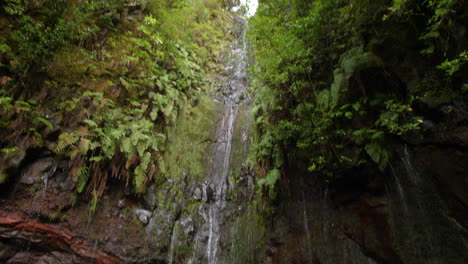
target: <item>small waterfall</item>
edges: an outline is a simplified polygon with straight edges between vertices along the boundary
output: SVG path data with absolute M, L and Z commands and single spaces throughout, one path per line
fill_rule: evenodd
M 438 263 L 439 256 L 443 255 L 442 248 L 440 243 L 441 239 L 444 240 L 447 235 L 445 232 L 451 232 L 454 227 L 452 223 L 446 221 L 443 217 L 446 209 L 442 203 L 433 184 L 430 179 L 425 178 L 420 173 L 415 165 L 410 150 L 406 144 L 402 149 L 400 156 L 402 162 L 394 167 L 391 163 L 390 168 L 395 180 L 396 196 L 393 200 L 392 212 L 393 216 L 393 225 L 394 231 L 399 237 L 398 239 L 402 250 L 401 254 L 409 261 L 424 261 L 424 263 Z
M 417 184 L 420 183 L 418 176 L 418 175 L 415 171 L 414 166 L 413 166 L 411 161 L 411 157 L 409 153 L 407 145 L 405 144 L 403 152 L 403 154 L 401 157 L 402 160 L 409 178 L 412 182 L 413 184 Z
M 199 212 L 204 220 L 204 224 L 197 233 L 195 239 L 195 250 L 199 250 L 199 256 L 193 255 L 188 261 L 188 263 L 196 263 L 200 261 L 211 264 L 221 263 L 223 234 L 225 219 L 225 211 L 227 204 L 227 197 L 229 189 L 229 183 L 228 179 L 229 175 L 231 158 L 233 136 L 236 125 L 236 121 L 247 84 L 247 75 L 246 71 L 247 61 L 247 54 L 245 41 L 246 21 L 242 18 L 238 18 L 238 24 L 239 28 L 238 39 L 231 45 L 229 57 L 225 65 L 225 79 L 221 86 L 221 90 L 222 96 L 214 99 L 218 102 L 223 102 L 221 107 L 222 111 L 222 117 L 217 130 L 213 156 L 213 166 L 210 174 L 203 185 L 203 201 L 206 203 L 200 208 Z M 200 257 L 204 260 L 199 260 Z
M 173 227 L 171 238 L 171 241 L 168 256 L 168 264 L 173 264 L 174 262 L 174 249 L 177 238 L 177 234 L 178 228 L 177 222 L 176 222 Z
M 395 182 L 397 189 L 398 195 L 402 206 L 406 215 L 409 213 L 406 196 L 405 192 L 402 186 L 401 181 L 398 176 L 392 164 L 390 162 L 389 166 L 392 172 L 393 177 L 394 175 Z
M 238 114 L 240 98 L 246 87 L 246 52 L 244 43 L 245 31 L 243 27 L 239 42 L 232 47 L 232 58 L 227 65 L 226 70 L 234 70 L 223 90 L 225 107 L 224 108 L 223 122 L 221 122 L 218 138 L 222 139 L 220 143 L 217 143 L 214 162 L 214 167 L 211 182 L 214 186 L 215 190 L 214 203 L 210 204 L 209 209 L 209 235 L 206 253 L 209 264 L 214 264 L 219 263 L 219 251 L 222 225 L 224 220 L 223 211 L 226 205 L 226 199 L 228 187 L 227 186 L 229 167 L 232 145 L 232 140 L 237 114 Z
M 302 191 L 303 209 L 304 225 L 304 229 L 306 233 L 306 237 L 307 243 L 306 247 L 307 251 L 308 258 L 311 259 L 311 258 L 310 254 L 312 253 L 311 244 L 311 240 L 310 242 L 311 236 L 311 234 L 309 229 L 309 225 L 307 208 L 304 191 L 303 193 Z

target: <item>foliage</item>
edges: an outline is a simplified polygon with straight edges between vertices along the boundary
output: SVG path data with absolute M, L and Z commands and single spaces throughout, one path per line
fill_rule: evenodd
M 420 35 L 420 39 L 424 41 L 426 47 L 420 51 L 424 54 L 434 54 L 438 52 L 447 52 L 449 48 L 451 48 L 447 39 L 455 35 L 454 26 L 456 22 L 457 10 L 462 10 L 463 5 L 465 4 L 464 1 L 458 0 L 436 0 L 420 1 L 394 0 L 392 5 L 389 8 L 390 13 L 384 16 L 385 20 L 393 18 L 402 19 L 408 19 L 422 12 L 427 12 L 427 16 L 428 16 L 425 29 Z
M 11 97 L 7 96 L 0 96 L 0 126 L 4 129 L 3 133 L 10 132 L 10 134 L 3 135 L 22 147 L 30 143 L 37 146 L 42 146 L 43 142 L 43 138 L 41 131 L 46 128 L 53 129 L 53 125 L 44 115 L 40 110 L 37 101 L 32 99 L 27 101 L 19 100 L 15 100 Z M 0 148 L 1 153 L 10 153 L 18 150 L 18 146 L 12 147 Z
M 97 33 L 99 29 L 98 23 L 108 19 L 110 14 L 122 5 L 122 1 L 115 0 L 109 1 L 80 1 L 80 2 L 60 0 L 31 1 L 13 0 L 7 0 L 3 7 L 4 11 L 14 20 L 15 26 L 8 43 L 8 47 L 16 47 L 12 50 L 17 65 L 11 69 L 19 74 L 25 73 L 32 66 L 44 68 L 46 60 L 51 57 L 58 48 L 66 45 L 72 42 L 81 42 L 92 35 Z M 97 12 L 102 13 L 97 20 L 95 20 Z
M 76 202 L 79 196 L 86 193 L 91 200 L 90 210 L 96 210 L 98 200 L 102 195 L 111 178 L 131 188 L 135 194 L 141 194 L 155 177 L 176 177 L 182 169 L 188 168 L 194 176 L 203 174 L 199 162 L 206 144 L 194 142 L 193 138 L 209 138 L 204 131 L 191 131 L 188 126 L 211 122 L 209 110 L 196 107 L 209 90 L 211 73 L 216 71 L 221 51 L 227 38 L 227 23 L 230 17 L 223 4 L 214 0 L 186 1 L 150 1 L 140 17 L 126 20 L 121 14 L 127 2 L 122 0 L 64 1 L 42 0 L 38 1 L 8 0 L 0 5 L 2 16 L 2 25 L 9 25 L 0 30 L 0 58 L 2 79 L 0 85 L 1 134 L 5 139 L 0 142 L 0 149 L 4 152 L 16 150 L 16 146 L 23 150 L 33 146 L 50 147 L 55 145 L 54 152 L 68 157 L 70 176 L 77 184 L 71 199 Z M 168 134 L 180 128 L 176 126 L 184 127 L 179 138 L 171 137 L 169 143 L 166 139 Z M 173 156 L 185 155 L 181 160 Z M 48 132 L 47 137 L 42 136 L 44 131 Z M 194 145 L 185 145 L 188 140 Z M 188 120 L 183 122 L 181 115 Z M 166 154 L 167 144 L 170 148 Z
M 196 1 L 182 0 L 176 1 L 165 0 L 161 1 L 150 1 L 148 9 L 158 20 L 158 28 L 162 35 L 166 36 L 166 41 L 163 45 L 166 51 L 173 50 L 176 44 L 194 52 L 195 56 L 199 59 L 199 65 L 215 70 L 217 61 L 220 55 L 220 52 L 224 45 L 227 27 L 225 21 L 229 18 L 229 14 L 221 6 L 220 1 L 214 0 L 200 0 Z
M 272 169 L 266 176 L 266 177 L 257 181 L 258 185 L 267 187 L 269 191 L 269 196 L 271 200 L 275 199 L 276 195 L 276 189 L 275 185 L 276 185 L 281 176 L 281 174 L 280 170 L 276 169 Z
M 274 0 L 261 2 L 256 14 L 250 21 L 249 40 L 252 47 L 251 85 L 256 94 L 254 110 L 256 134 L 251 149 L 251 158 L 257 165 L 257 172 L 264 178 L 272 168 L 282 169 L 292 164 L 302 170 L 325 178 L 327 182 L 342 176 L 344 171 L 362 166 L 374 166 L 383 171 L 392 157 L 393 150 L 389 146 L 391 141 L 419 130 L 422 120 L 412 108 L 420 103 L 418 95 L 423 95 L 442 86 L 449 87 L 454 77 L 461 78 L 461 74 L 455 74 L 464 66 L 466 54 L 452 39 L 456 36 L 453 27 L 460 15 L 461 1 L 452 0 L 436 1 L 402 1 L 384 2 L 364 0 L 346 1 L 319 0 L 311 2 L 298 0 L 294 1 Z M 403 53 L 399 48 L 389 44 L 403 36 L 402 28 L 407 28 L 409 41 L 416 41 L 415 47 L 427 50 L 433 46 L 432 52 L 424 52 L 419 59 L 434 69 L 437 67 L 447 72 L 448 78 L 429 83 L 417 91 L 407 90 L 398 78 L 408 78 L 400 69 L 401 65 L 390 57 Z M 265 177 L 261 185 L 268 184 Z M 415 30 L 418 35 L 412 40 Z M 418 71 L 423 65 L 417 65 Z
M 462 66 L 467 62 L 468 62 L 468 53 L 467 51 L 463 51 L 454 59 L 450 60 L 446 59 L 443 63 L 436 67 L 442 70 L 446 71 L 447 74 L 451 76 L 452 75 L 459 71 Z
M 165 135 L 157 131 L 154 123 L 145 114 L 149 105 L 131 101 L 132 108 L 122 109 L 117 107 L 111 99 L 104 98 L 102 93 L 92 92 L 85 92 L 82 97 L 82 101 L 89 104 L 88 109 L 92 109 L 98 106 L 97 111 L 87 113 L 93 119 L 83 119 L 83 127 L 70 133 L 66 132 L 61 134 L 56 148 L 56 152 L 66 151 L 72 159 L 80 155 L 85 155 L 91 163 L 114 162 L 122 162 L 117 158 L 120 154 L 127 160 L 125 165 L 119 169 L 123 165 L 115 164 L 110 165 L 115 169 L 112 173 L 114 177 L 121 177 L 126 172 L 121 169 L 132 170 L 131 181 L 136 192 L 140 193 L 145 190 L 144 184 L 152 178 L 156 167 L 156 160 L 152 160 L 153 154 L 157 154 L 164 149 Z M 79 163 L 77 168 L 78 192 L 81 192 L 88 178 L 88 165 Z M 103 186 L 92 186 L 93 192 L 97 192 L 98 197 L 102 194 Z M 129 179 L 123 177 L 128 184 Z M 158 167 L 164 167 L 160 163 Z M 103 174 L 95 174 L 104 177 Z

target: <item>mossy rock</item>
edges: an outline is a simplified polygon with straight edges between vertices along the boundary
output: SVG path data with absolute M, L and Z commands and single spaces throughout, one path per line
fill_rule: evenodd
M 57 51 L 52 59 L 48 70 L 48 74 L 53 78 L 58 81 L 62 83 L 69 84 L 74 84 L 82 80 L 85 74 L 90 68 L 97 69 L 97 66 L 93 64 L 94 56 L 87 50 L 81 47 L 75 46 L 70 46 L 64 48 Z

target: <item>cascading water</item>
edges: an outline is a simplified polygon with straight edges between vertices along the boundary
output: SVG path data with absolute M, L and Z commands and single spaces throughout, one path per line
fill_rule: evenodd
M 221 96 L 216 100 L 222 102 L 222 116 L 217 130 L 213 156 L 213 167 L 203 186 L 203 193 L 205 205 L 201 207 L 199 212 L 205 222 L 195 237 L 195 246 L 201 256 L 194 256 L 187 262 L 192 263 L 197 263 L 201 261 L 212 264 L 221 263 L 221 242 L 224 228 L 225 218 L 225 212 L 229 187 L 228 181 L 230 166 L 231 154 L 233 146 L 233 138 L 236 121 L 247 84 L 247 76 L 246 72 L 247 60 L 247 54 L 245 41 L 246 21 L 242 18 L 238 18 L 239 31 L 237 35 L 237 39 L 230 47 L 229 58 L 226 62 L 225 67 L 225 73 L 226 77 L 221 86 Z
M 443 263 L 439 260 L 447 256 L 442 241 L 450 241 L 453 246 L 463 248 L 464 241 L 460 237 L 451 234 L 456 234 L 457 226 L 443 218 L 447 211 L 437 194 L 437 190 L 430 179 L 423 177 L 412 154 L 412 150 L 406 145 L 401 148 L 401 161 L 399 165 L 395 166 L 389 165 L 394 178 L 396 191 L 391 201 L 390 207 L 392 215 L 391 222 L 392 227 L 396 236 L 397 243 L 400 245 L 399 252 L 409 263 Z
M 224 102 L 224 110 L 223 119 L 220 126 L 218 138 L 219 139 L 216 148 L 214 163 L 214 167 L 211 179 L 211 183 L 214 188 L 214 193 L 213 202 L 209 207 L 209 235 L 206 253 L 208 263 L 219 263 L 218 257 L 221 226 L 223 222 L 223 211 L 226 205 L 227 185 L 227 181 L 232 144 L 232 140 L 235 123 L 239 108 L 240 97 L 246 88 L 246 51 L 244 43 L 245 29 L 245 25 L 243 25 L 241 36 L 237 43 L 234 44 L 231 51 L 232 56 L 226 68 L 227 71 L 232 71 L 231 79 L 223 86 Z

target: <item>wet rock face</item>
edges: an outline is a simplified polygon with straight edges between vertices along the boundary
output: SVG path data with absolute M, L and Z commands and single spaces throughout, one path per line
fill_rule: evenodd
M 155 209 L 157 205 L 156 187 L 153 183 L 147 190 L 144 196 L 143 200 L 143 204 L 146 209 L 151 211 Z
M 28 184 L 31 185 L 38 181 L 45 180 L 54 175 L 57 167 L 53 158 L 47 158 L 38 160 L 29 166 L 22 173 L 20 179 L 20 183 Z
M 468 213 L 466 209 L 468 206 L 468 179 L 467 175 L 468 167 L 468 154 L 462 149 L 458 149 L 451 146 L 444 148 L 440 148 L 433 145 L 430 145 L 419 148 L 415 154 L 415 166 L 421 168 L 421 174 L 435 182 L 435 186 L 442 199 L 445 200 L 449 209 L 448 214 L 455 219 L 466 228 L 468 228 Z
M 15 255 L 16 254 L 16 250 L 13 248 L 7 245 L 0 242 L 0 260 L 4 260 L 9 259 Z
M 343 180 L 342 185 L 326 185 L 309 177 L 292 179 L 290 183 L 290 193 L 279 198 L 288 202 L 281 204 L 271 229 L 267 253 L 272 263 L 386 263 L 390 264 L 411 263 L 465 263 L 468 258 L 462 230 L 467 226 L 467 212 L 465 198 L 468 187 L 466 175 L 468 160 L 468 155 L 460 150 L 439 145 L 410 147 L 399 146 L 396 157 L 391 162 L 391 167 L 383 173 L 375 175 L 356 171 L 354 180 L 351 175 L 352 184 Z

